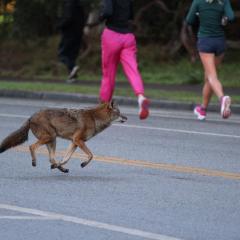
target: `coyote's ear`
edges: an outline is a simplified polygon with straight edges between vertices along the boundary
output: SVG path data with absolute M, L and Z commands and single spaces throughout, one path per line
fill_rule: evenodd
M 113 99 L 112 99 L 109 105 L 111 108 L 116 108 L 117 106 L 116 101 Z

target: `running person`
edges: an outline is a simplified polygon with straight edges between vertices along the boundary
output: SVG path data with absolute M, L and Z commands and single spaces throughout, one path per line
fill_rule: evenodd
M 62 63 L 66 65 L 69 74 L 68 76 L 67 83 L 72 83 L 76 81 L 78 70 L 79 72 L 79 66 L 76 65 L 76 61 L 82 44 L 83 30 L 85 25 L 86 19 L 85 12 L 85 8 L 84 4 L 82 0 L 62 0 L 62 6 L 60 22 L 58 26 L 61 32 L 61 39 L 59 43 L 58 50 L 58 55 L 59 59 Z
M 139 119 L 146 119 L 149 114 L 149 100 L 144 95 L 144 90 L 143 81 L 139 72 L 136 57 L 137 48 L 135 37 L 131 28 L 131 22 L 133 19 L 133 0 L 102 0 L 102 9 L 100 15 L 100 21 L 106 21 L 106 26 L 102 34 L 101 42 L 102 48 L 102 69 L 103 75 L 100 90 L 100 100 L 103 102 L 109 102 L 112 98 L 115 86 L 115 80 L 118 64 L 121 63 L 124 71 L 131 85 L 136 96 L 138 96 L 139 112 Z
M 222 61 L 224 57 L 224 53 L 226 48 L 225 40 L 224 27 L 228 21 L 232 21 L 234 18 L 234 14 L 229 0 L 193 0 L 191 7 L 187 16 L 186 21 L 188 25 L 193 25 L 199 16 L 200 25 L 198 33 L 198 41 L 197 46 L 200 57 L 204 70 L 205 76 L 205 80 L 202 92 L 203 96 L 202 105 L 195 106 L 194 112 L 197 116 L 199 120 L 204 120 L 206 117 L 206 112 L 213 93 L 215 93 L 219 100 L 220 104 L 220 113 L 223 118 L 227 118 L 231 115 L 231 111 L 230 107 L 231 103 L 231 99 L 229 96 L 225 96 L 224 94 L 222 85 L 218 78 L 217 71 L 217 67 Z

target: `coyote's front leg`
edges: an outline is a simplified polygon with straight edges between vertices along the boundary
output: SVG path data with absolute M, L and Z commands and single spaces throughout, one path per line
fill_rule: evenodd
M 78 147 L 83 150 L 82 151 L 88 155 L 88 160 L 82 163 L 81 166 L 83 168 L 92 160 L 93 156 L 91 152 L 87 147 L 83 141 L 79 139 L 75 139 L 74 141 L 75 142 L 70 144 L 64 157 L 62 161 L 60 162 L 59 167 L 60 167 L 66 164 L 70 159 L 72 155 L 75 151 L 78 145 Z
M 76 143 L 82 150 L 82 151 L 88 155 L 88 160 L 82 163 L 81 162 L 81 167 L 83 168 L 87 165 L 88 165 L 91 160 L 92 160 L 93 156 L 93 155 L 86 145 L 84 141 L 80 139 L 78 139 Z
M 82 136 L 83 136 L 82 132 L 81 131 L 77 131 L 79 132 L 76 132 L 73 138 L 73 142 L 74 146 L 79 147 L 84 153 L 88 155 L 88 160 L 82 163 L 81 166 L 83 168 L 92 160 L 93 156 L 91 152 L 86 145 L 84 141 Z M 76 147 L 74 150 L 75 151 Z

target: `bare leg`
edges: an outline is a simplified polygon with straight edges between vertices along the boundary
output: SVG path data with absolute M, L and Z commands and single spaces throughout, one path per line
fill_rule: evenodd
M 205 84 L 203 90 L 203 97 L 205 97 L 203 101 L 203 105 L 206 106 L 207 106 L 209 102 L 211 97 L 211 90 L 215 93 L 219 99 L 224 96 L 222 85 L 218 79 L 217 72 L 217 64 L 218 66 L 221 62 L 223 58 L 223 55 L 217 57 L 216 58 L 214 54 L 206 53 L 200 53 L 200 57 L 204 68 L 205 74 L 205 79 L 208 81 L 205 81 Z
M 202 97 L 203 95 L 202 106 L 205 108 L 207 108 L 211 99 L 213 92 L 213 90 L 211 86 L 209 81 L 208 80 L 207 74 L 205 72 L 204 87 L 203 85 Z M 224 57 L 224 54 L 221 55 L 216 57 L 215 58 L 215 65 L 217 69 L 222 62 Z
M 202 97 L 203 97 L 202 101 L 202 105 L 206 110 L 208 106 L 211 99 L 213 93 L 212 88 L 206 76 L 205 76 L 203 89 L 202 92 Z

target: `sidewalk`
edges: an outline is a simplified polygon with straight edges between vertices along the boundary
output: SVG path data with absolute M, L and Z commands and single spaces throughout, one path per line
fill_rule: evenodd
M 19 98 L 45 100 L 69 101 L 75 102 L 90 103 L 97 103 L 99 99 L 98 100 L 98 96 L 92 95 L 78 94 L 70 93 L 48 92 L 36 92 L 16 90 L 0 90 L 0 97 Z M 195 105 L 194 103 L 186 102 L 169 101 L 157 99 L 151 99 L 151 107 L 154 108 L 168 109 L 181 110 L 192 111 Z M 117 96 L 113 98 L 118 102 L 119 105 L 136 106 L 137 102 L 135 98 L 123 97 Z M 231 107 L 233 114 L 240 114 L 240 104 L 236 104 Z M 208 111 L 217 112 L 219 111 L 219 106 L 215 104 L 211 104 L 208 109 Z

